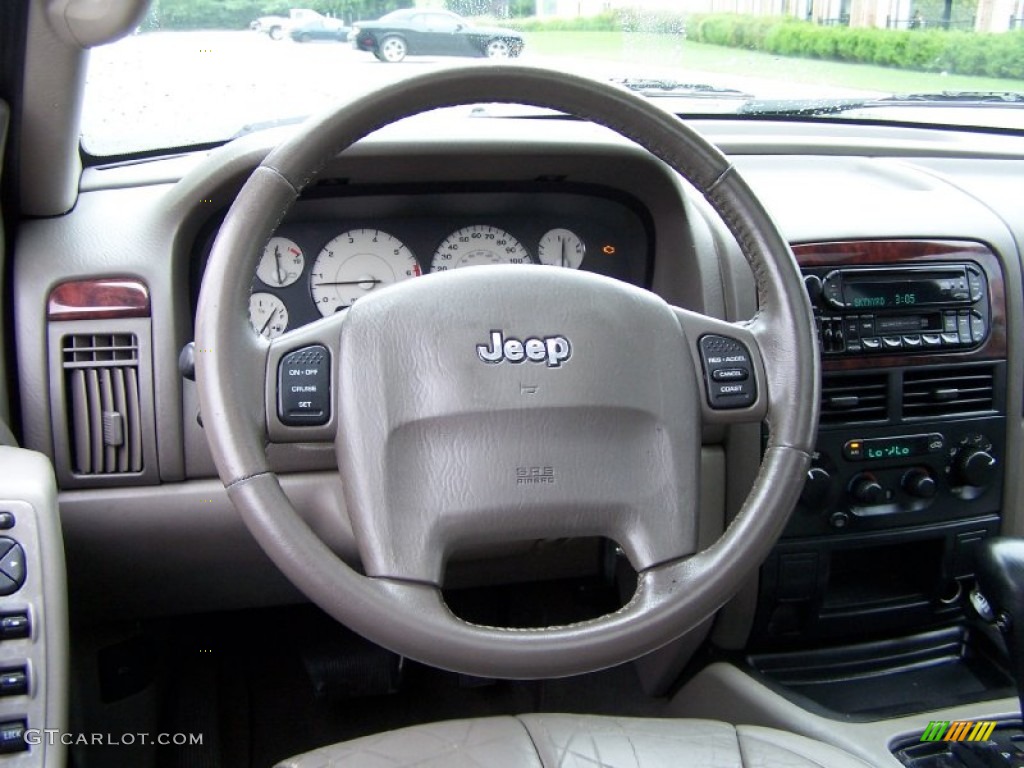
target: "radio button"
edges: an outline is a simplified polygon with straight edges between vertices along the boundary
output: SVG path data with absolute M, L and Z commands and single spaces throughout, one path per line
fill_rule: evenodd
M 901 336 L 886 336 L 882 338 L 882 347 L 887 350 L 897 349 L 901 349 L 903 345 Z
M 920 335 L 904 335 L 902 339 L 904 347 L 911 348 L 918 348 L 922 346 L 922 339 Z
M 865 351 L 879 351 L 882 347 L 882 343 L 880 338 L 876 337 L 871 337 L 869 338 L 862 338 L 861 342 Z
M 987 331 L 985 320 L 983 316 L 976 312 L 972 312 L 970 316 L 970 322 L 972 339 L 974 343 L 981 343 L 985 338 Z
M 958 313 L 958 331 L 960 342 L 963 344 L 968 345 L 972 343 L 971 325 L 969 312 L 965 310 Z
M 980 272 L 973 268 L 969 267 L 967 272 L 971 301 L 976 302 L 983 298 L 984 288 L 983 279 Z
M 862 337 L 869 337 L 875 335 L 874 316 L 870 315 L 862 315 L 859 319 L 859 335 Z
M 861 354 L 863 351 L 863 347 L 860 340 L 854 340 L 852 341 L 848 341 L 846 345 L 846 352 L 849 354 Z
M 858 316 L 848 316 L 844 318 L 843 328 L 847 341 L 858 339 L 860 335 L 860 324 Z
M 956 312 L 948 311 L 943 314 L 943 325 L 942 332 L 948 334 L 957 333 L 958 329 Z
M 943 346 L 959 346 L 960 342 L 959 335 L 955 333 L 942 333 L 941 336 Z
M 940 347 L 942 344 L 942 337 L 938 334 L 922 334 L 921 336 L 922 342 L 924 347 L 931 347 L 929 348 Z

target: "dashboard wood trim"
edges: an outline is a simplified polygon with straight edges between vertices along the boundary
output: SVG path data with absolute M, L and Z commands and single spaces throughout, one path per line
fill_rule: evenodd
M 147 286 L 139 280 L 124 278 L 106 278 L 63 282 L 49 293 L 47 305 L 47 318 L 51 321 L 63 321 L 96 319 L 149 318 L 151 313 L 150 295 Z
M 958 363 L 1006 359 L 1008 349 L 1006 300 L 1003 273 L 999 259 L 990 247 L 980 242 L 961 240 L 902 239 L 898 240 L 861 240 L 791 244 L 800 267 L 847 266 L 871 266 L 901 264 L 974 261 L 984 271 L 988 283 L 991 315 L 989 336 L 980 348 L 965 351 L 934 354 L 915 354 L 909 358 L 905 355 L 860 355 L 838 358 L 823 357 L 822 366 L 824 371 L 841 371 L 898 366 Z

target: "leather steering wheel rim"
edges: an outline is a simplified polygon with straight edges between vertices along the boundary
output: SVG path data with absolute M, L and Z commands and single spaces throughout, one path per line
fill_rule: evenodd
M 617 87 L 557 72 L 511 65 L 449 69 L 404 80 L 368 94 L 305 124 L 295 135 L 271 152 L 245 183 L 225 219 L 211 253 L 200 296 L 196 336 L 196 372 L 205 429 L 221 479 L 249 529 L 273 561 L 298 588 L 333 617 L 382 646 L 428 664 L 479 676 L 533 678 L 572 675 L 624 662 L 662 646 L 699 624 L 731 597 L 770 551 L 799 495 L 815 440 L 819 394 L 819 365 L 812 317 L 797 265 L 785 239 L 728 159 L 678 118 Z M 752 491 L 720 539 L 705 550 L 640 570 L 636 595 L 616 613 L 569 626 L 519 630 L 472 625 L 451 615 L 435 586 L 386 578 L 367 578 L 344 563 L 304 524 L 266 461 L 267 423 L 268 344 L 246 321 L 250 285 L 236 276 L 253 274 L 260 250 L 302 190 L 332 158 L 363 137 L 395 121 L 434 109 L 483 102 L 516 103 L 556 109 L 608 127 L 646 149 L 694 185 L 723 219 L 754 271 L 760 309 L 750 322 L 735 325 L 717 322 L 746 340 L 758 354 L 759 401 L 769 427 L 769 438 Z

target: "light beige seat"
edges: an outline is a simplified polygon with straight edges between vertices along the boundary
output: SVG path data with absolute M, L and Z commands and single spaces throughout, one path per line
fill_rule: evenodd
M 866 768 L 866 763 L 831 745 L 779 730 L 749 726 L 734 726 L 716 721 L 603 717 L 553 714 L 540 714 L 459 720 L 411 727 L 328 746 L 279 763 L 279 768 L 517 768 L 752 768 Z

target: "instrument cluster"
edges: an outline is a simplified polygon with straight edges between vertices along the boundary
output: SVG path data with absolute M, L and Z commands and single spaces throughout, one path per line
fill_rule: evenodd
M 351 194 L 301 200 L 264 247 L 252 283 L 249 309 L 252 326 L 268 339 L 345 309 L 364 296 L 392 284 L 431 272 L 496 264 L 540 264 L 556 268 L 589 270 L 642 286 L 647 286 L 653 242 L 649 213 L 623 193 L 597 188 L 550 191 L 535 183 L 510 192 L 479 188 L 458 192 L 440 192 Z

